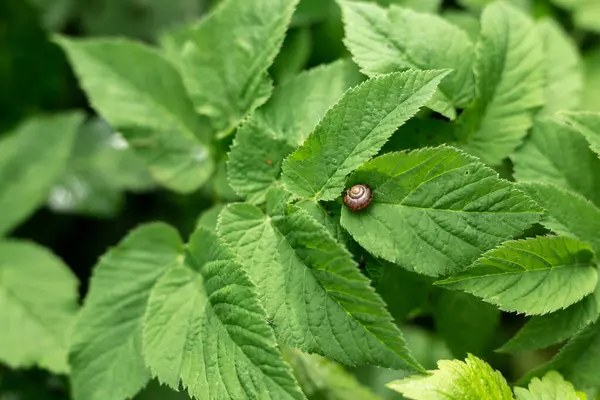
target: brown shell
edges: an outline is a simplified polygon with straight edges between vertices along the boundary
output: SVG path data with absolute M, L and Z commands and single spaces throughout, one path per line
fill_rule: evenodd
M 372 190 L 366 185 L 362 184 L 358 184 L 353 186 L 347 190 L 344 196 L 344 202 L 350 210 L 356 211 L 361 210 L 369 206 L 373 199 Z

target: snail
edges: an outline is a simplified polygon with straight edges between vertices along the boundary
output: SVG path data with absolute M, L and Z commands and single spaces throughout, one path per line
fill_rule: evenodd
M 348 189 L 344 197 L 344 202 L 350 210 L 356 211 L 361 210 L 369 206 L 373 198 L 372 191 L 367 185 L 361 184 L 357 184 Z

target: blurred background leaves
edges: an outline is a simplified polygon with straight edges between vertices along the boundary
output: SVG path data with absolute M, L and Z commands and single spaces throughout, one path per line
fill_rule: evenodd
M 173 224 L 185 237 L 193 230 L 200 215 L 212 206 L 238 198 L 226 182 L 225 157 L 231 138 L 218 143 L 220 160 L 213 178 L 201 190 L 186 196 L 159 189 L 122 137 L 103 120 L 93 114 L 62 51 L 50 40 L 54 32 L 75 36 L 125 36 L 153 44 L 175 36 L 180 26 L 195 22 L 220 1 L 213 0 L 0 0 L 0 142 L 32 118 L 66 111 L 85 110 L 86 116 L 77 133 L 64 170 L 48 188 L 43 206 L 10 234 L 14 237 L 29 239 L 49 248 L 70 266 L 81 282 L 80 295 L 86 292 L 90 269 L 109 246 L 114 245 L 133 227 L 143 222 L 159 220 Z M 427 368 L 434 368 L 437 360 L 443 358 L 462 358 L 467 350 L 483 356 L 510 379 L 515 379 L 554 351 L 520 354 L 516 356 L 500 355 L 492 352 L 518 330 L 525 318 L 499 312 L 469 295 L 449 292 L 435 288 L 406 272 L 381 268 L 380 274 L 384 277 L 395 272 L 406 275 L 395 280 L 381 279 L 375 288 L 387 302 L 398 324 L 410 322 L 412 326 L 403 328 L 408 343 L 416 358 Z M 304 69 L 350 55 L 344 46 L 341 13 L 334 0 L 301 0 L 281 50 L 269 72 L 277 85 Z M 509 0 L 538 18 L 553 17 L 568 32 L 581 53 L 584 65 L 583 108 L 600 112 L 600 0 Z M 36 370 L 11 370 L 0 365 L 0 400 L 68 399 L 67 378 Z M 410 7 L 422 12 L 439 13 L 474 38 L 478 33 L 478 15 L 488 0 L 363 0 Z M 374 396 L 384 399 L 400 399 L 400 395 L 384 387 L 384 383 L 403 377 L 397 372 L 371 367 L 350 369 L 360 382 L 371 388 Z M 152 382 L 136 399 L 141 400 L 183 400 L 187 397 Z M 199 222 L 204 225 L 213 225 L 215 212 L 208 212 Z M 467 328 L 474 321 L 473 313 L 479 315 L 479 326 Z M 482 335 L 470 337 L 469 332 L 483 327 Z M 302 355 L 301 364 L 319 363 Z M 333 375 L 339 372 L 336 366 L 324 365 Z M 316 388 L 314 398 L 336 398 L 324 397 Z

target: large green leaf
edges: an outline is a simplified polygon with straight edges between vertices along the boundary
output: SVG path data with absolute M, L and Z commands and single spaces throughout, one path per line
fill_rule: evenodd
M 484 399 L 505 400 L 513 400 L 512 392 L 502 374 L 494 369 L 487 363 L 469 354 L 464 362 L 459 360 L 443 360 L 438 362 L 438 369 L 433 371 L 431 375 L 424 377 L 420 376 L 408 378 L 404 380 L 392 382 L 388 384 L 390 388 L 399 392 L 408 399 L 423 400 L 480 400 Z
M 588 398 L 584 395 L 580 396 L 576 391 L 572 384 L 564 379 L 560 374 L 555 371 L 550 371 L 541 379 L 535 378 L 530 382 L 527 389 L 518 387 L 515 387 L 514 390 L 517 400 L 584 400 Z
M 473 106 L 461 115 L 459 128 L 457 134 L 462 148 L 479 157 L 488 164 L 497 165 L 519 145 L 532 123 L 532 114 L 535 108 L 543 105 L 545 93 L 545 81 L 543 43 L 533 22 L 526 14 L 504 2 L 495 2 L 484 9 L 481 22 L 482 28 L 480 39 L 477 46 L 475 72 L 477 79 L 478 97 Z
M 328 109 L 335 104 L 348 88 L 361 82 L 361 77 L 354 65 L 348 61 L 338 61 L 331 64 L 318 67 L 298 75 L 275 89 L 273 95 L 265 105 L 256 111 L 249 121 L 238 130 L 229 155 L 228 170 L 229 181 L 238 194 L 245 197 L 249 202 L 260 203 L 264 201 L 265 194 L 281 174 L 281 165 L 284 159 L 303 142 Z
M 178 232 L 166 225 L 157 223 L 138 228 L 133 231 L 114 248 L 101 258 L 95 267 L 83 308 L 77 318 L 71 340 L 69 360 L 72 367 L 71 379 L 74 400 L 102 400 L 106 399 L 121 400 L 131 398 L 151 379 L 142 354 L 142 329 L 149 295 L 153 286 L 184 251 Z
M 438 147 L 406 152 L 389 153 L 376 158 L 362 166 L 350 179 L 347 186 L 358 183 L 366 184 L 373 190 L 373 200 L 370 206 L 360 212 L 354 212 L 345 207 L 342 211 L 341 223 L 366 250 L 377 256 L 419 273 L 434 276 L 462 271 L 484 252 L 517 235 L 540 218 L 542 211 L 533 201 L 506 181 L 499 179 L 495 172 L 462 151 L 449 147 Z
M 234 260 L 234 255 L 208 230 L 201 228 L 192 235 L 186 250 L 183 262 L 171 268 L 155 285 L 150 295 L 144 329 L 144 350 L 146 362 L 153 375 L 176 390 L 180 381 L 190 394 L 197 398 L 208 399 L 304 399 L 278 348 L 266 315 L 258 300 L 255 287 L 243 270 Z
M 425 102 L 431 97 L 440 81 L 447 75 L 447 71 L 408 71 L 372 78 L 359 86 L 348 90 L 337 104 L 328 111 L 301 147 L 284 160 L 282 180 L 287 189 L 298 197 L 309 197 L 319 200 L 332 200 L 339 196 L 343 189 L 346 176 L 378 152 L 383 145 L 399 126 L 414 115 Z
M 597 285 L 595 291 L 591 294 L 587 296 L 581 301 L 566 308 L 546 315 L 533 317 L 506 343 L 496 351 L 508 353 L 516 353 L 522 351 L 530 351 L 545 348 L 563 342 L 594 321 L 600 316 L 600 285 Z
M 345 371 L 343 367 L 331 361 L 316 355 L 311 355 L 303 353 L 296 349 L 285 348 L 284 353 L 285 357 L 292 367 L 295 375 L 299 382 L 304 392 L 309 400 L 345 400 L 349 399 L 358 400 L 381 400 L 381 398 L 372 393 L 367 387 L 361 385 L 354 376 Z
M 559 372 L 569 381 L 579 388 L 596 388 L 600 386 L 600 374 L 597 373 L 600 369 L 600 319 L 590 325 L 575 336 L 566 344 L 552 360 L 539 368 L 529 373 L 522 381 L 527 381 L 534 376 L 540 376 L 544 374 L 548 371 L 555 370 Z
M 561 115 L 567 123 L 571 125 L 581 133 L 587 140 L 591 149 L 600 157 L 600 113 L 588 112 L 568 112 Z
M 96 111 L 121 133 L 135 152 L 145 161 L 156 180 L 169 189 L 181 192 L 190 192 L 202 185 L 210 176 L 214 168 L 209 147 L 210 139 L 208 127 L 203 125 L 186 93 L 177 70 L 158 52 L 144 45 L 122 39 L 99 39 L 77 40 L 58 37 L 57 41 L 67 53 L 82 86 Z
M 533 129 L 523 146 L 516 151 L 511 157 L 514 165 L 514 176 L 517 181 L 547 182 L 581 194 L 596 204 L 600 204 L 600 183 L 595 177 L 600 175 L 600 158 L 590 149 L 587 141 L 577 130 L 556 119 L 543 118 L 545 119 L 536 119 Z
M 546 88 L 544 108 L 540 111 L 544 114 L 552 114 L 558 111 L 575 109 L 580 105 L 583 82 L 583 74 L 581 62 L 577 47 L 561 26 L 552 19 L 545 19 L 536 26 L 544 43 L 545 59 Z
M 77 113 L 66 113 L 43 117 L 36 117 L 27 121 L 0 139 L 0 236 L 4 235 L 25 219 L 39 206 L 44 202 L 52 186 L 59 177 L 67 163 L 75 140 L 78 125 L 82 122 L 82 116 Z
M 403 7 L 393 6 L 387 11 L 375 4 L 341 1 L 346 33 L 345 42 L 363 72 L 370 76 L 410 69 L 420 70 L 449 68 L 455 71 L 440 84 L 438 91 L 427 105 L 451 119 L 456 117 L 455 108 L 466 106 L 474 96 L 475 85 L 472 67 L 474 59 L 474 46 L 466 33 L 438 16 L 419 13 Z
M 233 204 L 225 208 L 219 218 L 218 233 L 233 248 L 252 279 L 259 287 L 259 294 L 278 339 L 305 352 L 317 353 L 348 365 L 370 364 L 399 369 L 421 371 L 420 367 L 409 354 L 399 330 L 392 322 L 383 302 L 369 285 L 369 281 L 360 273 L 350 254 L 334 240 L 327 230 L 303 210 L 293 206 L 267 216 L 258 207 L 248 204 Z
M 589 201 L 577 194 L 560 188 L 553 185 L 536 182 L 519 183 L 517 187 L 525 192 L 537 202 L 541 206 L 550 214 L 542 221 L 545 226 L 558 234 L 574 236 L 591 244 L 596 253 L 600 254 L 600 214 L 600 210 Z
M 113 216 L 119 211 L 124 199 L 123 191 L 127 190 L 136 191 L 144 191 L 153 188 L 155 184 L 148 172 L 146 165 L 131 150 L 127 142 L 104 121 L 99 118 L 94 118 L 85 123 L 80 129 L 67 167 L 50 192 L 47 204 L 52 211 L 66 213 L 81 213 L 104 217 Z
M 78 281 L 66 265 L 48 250 L 30 242 L 11 240 L 0 241 L 0 327 L 0 361 L 13 368 L 26 368 L 36 366 L 47 369 L 55 373 L 68 373 L 67 355 L 69 336 L 78 305 Z
M 593 292 L 597 285 L 598 275 L 595 267 L 593 250 L 589 245 L 576 239 L 567 237 L 553 236 L 506 242 L 501 246 L 486 253 L 465 271 L 437 283 L 447 288 L 464 291 L 475 295 L 505 311 L 512 311 L 532 315 L 545 314 L 565 308 L 577 302 L 587 295 Z
M 181 67 L 185 83 L 198 112 L 209 117 L 219 136 L 227 135 L 235 128 L 243 117 L 265 102 L 271 93 L 271 81 L 266 72 L 279 50 L 298 0 L 226 0 L 211 14 L 203 20 L 189 32 L 188 40 L 183 47 L 181 57 L 182 62 Z

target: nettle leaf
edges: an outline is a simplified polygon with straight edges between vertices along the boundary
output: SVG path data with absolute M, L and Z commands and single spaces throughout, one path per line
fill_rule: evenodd
M 327 65 L 318 67 L 298 75 L 275 89 L 272 96 L 266 104 L 255 112 L 246 124 L 239 128 L 229 154 L 228 177 L 231 185 L 237 193 L 251 203 L 263 203 L 266 192 L 278 180 L 281 173 L 281 165 L 284 159 L 301 144 L 330 107 L 334 105 L 348 88 L 358 84 L 362 79 L 355 66 L 349 61 L 338 61 Z
M 353 375 L 345 371 L 343 367 L 324 358 L 314 355 L 303 353 L 296 349 L 292 349 L 286 348 L 284 352 L 285 357 L 292 367 L 297 378 L 304 392 L 309 399 L 340 400 L 354 399 L 355 400 L 381 400 L 381 398 L 373 393 L 366 387 L 360 384 Z
M 566 112 L 560 115 L 564 118 L 565 122 L 577 129 L 587 140 L 591 149 L 600 157 L 600 114 L 591 112 Z
M 488 304 L 473 296 L 466 293 L 443 290 L 435 303 L 433 315 L 436 329 L 439 335 L 443 338 L 455 357 L 463 359 L 469 353 L 482 355 L 491 348 L 490 343 L 497 331 L 500 321 L 500 311 L 492 305 Z
M 216 10 L 188 32 L 188 40 L 181 51 L 181 68 L 185 83 L 197 111 L 209 117 L 220 138 L 232 132 L 243 117 L 264 103 L 271 94 L 272 84 L 267 72 L 279 50 L 298 0 L 225 0 Z
M 597 285 L 595 291 L 591 294 L 587 296 L 581 301 L 566 308 L 543 316 L 535 316 L 528 320 L 522 328 L 510 340 L 497 350 L 498 352 L 511 353 L 515 353 L 523 351 L 530 351 L 549 347 L 564 341 L 568 339 L 597 319 L 600 315 L 600 285 Z
M 583 74 L 581 61 L 577 46 L 559 24 L 552 19 L 548 18 L 537 24 L 538 32 L 544 43 L 545 58 L 546 88 L 544 106 L 540 113 L 549 115 L 562 110 L 570 110 L 580 107 L 583 83 Z
M 193 234 L 187 247 L 183 263 L 174 266 L 161 278 L 151 291 L 144 327 L 144 352 L 146 362 L 153 376 L 177 390 L 180 380 L 192 396 L 204 399 L 239 399 L 244 398 L 277 399 L 304 399 L 276 344 L 272 331 L 267 322 L 267 317 L 258 300 L 255 287 L 243 270 L 234 260 L 234 255 L 208 230 L 201 228 Z
M 475 84 L 472 69 L 474 58 L 474 46 L 467 34 L 456 26 L 435 15 L 418 13 L 407 8 L 392 6 L 388 11 L 374 4 L 348 1 L 341 1 L 345 27 L 345 43 L 364 73 L 371 76 L 410 69 L 420 70 L 449 68 L 454 70 L 440 85 L 438 90 L 427 106 L 451 119 L 456 119 L 455 108 L 465 107 L 474 96 Z
M 58 374 L 66 374 L 69 370 L 67 362 L 67 352 L 69 336 L 74 318 L 78 308 L 78 280 L 66 265 L 47 249 L 29 242 L 13 240 L 2 240 L 0 244 L 0 327 L 0 360 L 12 368 L 29 368 L 35 366 L 47 369 Z
M 531 372 L 524 378 L 520 381 L 526 382 L 534 376 L 540 376 L 551 370 L 555 370 L 562 374 L 565 378 L 579 388 L 595 388 L 600 386 L 600 376 L 598 372 L 600 369 L 600 320 L 597 321 L 575 335 L 559 352 L 552 360 L 541 367 Z
M 590 149 L 587 140 L 573 128 L 556 119 L 544 118 L 535 120 L 533 129 L 526 142 L 511 156 L 514 166 L 514 176 L 517 181 L 533 181 L 550 183 L 581 194 L 597 204 L 600 204 L 600 182 L 594 177 L 600 175 L 600 158 Z
M 542 222 L 547 228 L 558 234 L 563 235 L 576 237 L 591 244 L 596 253 L 600 254 L 600 213 L 600 209 L 595 206 L 589 201 L 577 194 L 560 188 L 554 185 L 536 182 L 529 182 L 525 183 L 520 183 L 516 186 L 526 193 L 538 203 L 542 207 L 548 211 L 548 215 Z
M 192 103 L 188 98 L 178 72 L 160 53 L 144 45 L 122 39 L 101 39 L 73 40 L 62 37 L 57 40 L 67 54 L 83 88 L 86 92 L 93 107 L 117 130 L 121 133 L 135 152 L 146 162 L 153 177 L 167 188 L 180 192 L 191 192 L 201 186 L 212 174 L 214 167 L 209 148 L 210 138 L 208 129 L 195 112 Z
M 586 394 L 577 393 L 572 384 L 564 379 L 557 371 L 551 371 L 546 373 L 542 379 L 534 378 L 529 384 L 527 389 L 519 387 L 515 387 L 514 390 L 517 400 L 553 400 L 557 399 L 566 400 L 584 400 L 588 398 L 584 395 Z
M 308 197 L 324 201 L 336 199 L 343 190 L 346 176 L 378 152 L 381 147 L 400 125 L 413 116 L 432 95 L 440 81 L 447 75 L 448 71 L 407 71 L 373 78 L 358 86 L 347 91 L 338 103 L 328 111 L 301 147 L 284 160 L 282 180 L 286 188 L 298 197 Z
M 433 371 L 431 375 L 425 377 L 419 376 L 389 383 L 388 387 L 400 393 L 408 399 L 423 400 L 479 400 L 483 399 L 514 400 L 511 390 L 502 374 L 481 359 L 469 354 L 464 362 L 459 360 L 444 360 L 438 361 L 438 369 Z
M 484 252 L 491 249 L 503 241 L 512 238 L 540 219 L 543 211 L 527 196 L 514 188 L 512 184 L 499 178 L 497 173 L 463 152 L 450 147 L 438 147 L 406 152 L 389 153 L 378 157 L 365 164 L 349 179 L 348 186 L 358 183 L 367 184 L 373 191 L 373 200 L 370 206 L 360 212 L 354 212 L 345 207 L 342 211 L 341 224 L 361 246 L 376 256 L 397 264 L 404 268 L 426 275 L 437 276 L 461 271 L 473 262 Z
M 495 2 L 484 9 L 481 19 L 481 35 L 476 48 L 475 74 L 477 78 L 478 97 L 473 106 L 467 109 L 461 116 L 457 134 L 461 147 L 491 165 L 497 165 L 519 145 L 532 124 L 532 114 L 535 108 L 544 104 L 545 82 L 543 43 L 532 20 L 521 11 L 503 2 Z
M 64 113 L 51 116 L 37 117 L 27 120 L 13 131 L 3 135 L 0 141 L 0 211 L 0 236 L 6 234 L 31 215 L 45 200 L 52 186 L 66 167 L 75 139 L 78 127 L 84 118 L 78 113 Z
M 305 352 L 316 353 L 348 365 L 371 364 L 390 368 L 417 371 L 423 371 L 409 354 L 400 331 L 394 324 L 382 301 L 358 269 L 350 254 L 334 240 L 325 228 L 300 208 L 292 206 L 278 213 L 267 216 L 257 207 L 249 204 L 233 204 L 226 207 L 220 215 L 218 227 L 219 234 L 235 251 L 240 262 L 244 265 L 253 281 L 257 283 L 261 300 L 265 307 L 278 339 Z
M 341 205 L 334 203 L 325 203 L 325 204 L 306 199 L 295 202 L 295 205 L 305 211 L 314 219 L 326 228 L 333 238 L 334 238 L 341 244 L 347 247 L 349 243 L 349 237 L 346 231 L 340 226 L 339 219 L 341 211 Z
M 216 232 L 217 223 L 219 214 L 226 205 L 227 204 L 219 203 L 203 211 L 199 216 L 196 222 L 196 229 L 203 227 L 211 231 Z
M 436 283 L 450 289 L 461 290 L 475 295 L 505 311 L 512 311 L 531 315 L 545 314 L 565 308 L 593 292 L 597 285 L 598 275 L 595 267 L 593 250 L 589 245 L 576 239 L 556 236 L 552 237 L 540 237 L 506 242 L 501 246 L 486 253 L 465 271 Z
M 148 299 L 153 286 L 183 252 L 183 246 L 177 232 L 171 227 L 161 223 L 156 223 L 143 226 L 134 230 L 113 249 L 103 256 L 94 268 L 89 291 L 82 309 L 77 318 L 71 340 L 69 361 L 72 367 L 71 379 L 74 399 L 96 400 L 105 399 L 123 400 L 132 397 L 150 381 L 150 374 L 146 367 L 142 353 L 142 330 Z

